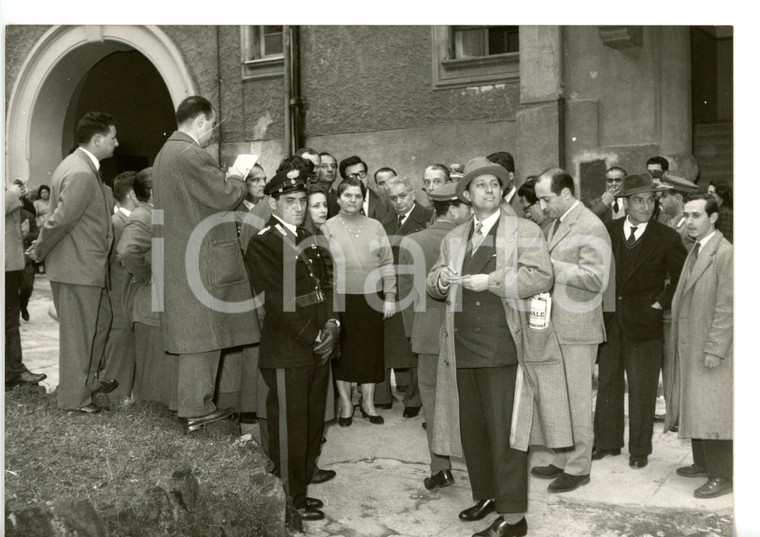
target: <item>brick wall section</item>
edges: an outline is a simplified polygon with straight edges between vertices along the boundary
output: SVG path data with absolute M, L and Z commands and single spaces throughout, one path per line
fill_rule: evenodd
M 5 111 L 8 112 L 8 107 L 14 84 L 24 62 L 26 58 L 33 48 L 35 44 L 46 31 L 52 27 L 48 25 L 7 25 L 5 29 Z

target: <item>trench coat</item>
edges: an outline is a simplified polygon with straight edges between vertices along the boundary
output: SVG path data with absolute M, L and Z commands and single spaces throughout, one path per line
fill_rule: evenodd
M 153 225 L 153 238 L 160 239 L 163 250 L 162 268 L 163 274 L 164 311 L 160 314 L 166 352 L 176 354 L 202 353 L 259 342 L 260 337 L 251 291 L 238 238 L 234 211 L 245 195 L 246 187 L 242 178 L 234 176 L 227 178 L 214 159 L 187 134 L 177 131 L 172 134 L 158 154 L 154 162 L 152 188 L 155 211 L 164 218 L 162 225 Z M 157 264 L 156 256 L 161 254 L 153 247 L 152 252 L 154 269 Z
M 502 205 L 496 236 L 496 270 L 489 275 L 489 291 L 501 297 L 505 314 L 516 348 L 519 365 L 517 375 L 510 442 L 512 448 L 527 452 L 529 445 L 544 445 L 555 449 L 573 445 L 569 404 L 564 366 L 558 340 L 552 325 L 543 330 L 530 329 L 528 320 L 529 298 L 538 293 L 550 291 L 553 284 L 552 265 L 544 235 L 536 224 L 520 218 Z M 445 298 L 447 303 L 444 322 L 439 334 L 440 349 L 432 452 L 441 455 L 462 456 L 458 393 L 456 379 L 456 363 L 454 333 L 454 319 L 457 296 L 461 291 L 459 284 L 452 284 L 447 295 L 440 292 L 437 284 L 439 272 L 446 266 L 456 268 L 460 273 L 473 222 L 471 220 L 450 231 L 443 240 L 439 258 L 427 277 L 427 293 L 435 299 Z
M 679 425 L 678 438 L 733 440 L 733 248 L 719 230 L 701 250 L 691 271 L 686 268 L 691 265 L 694 254 L 693 248 L 687 258 L 672 301 L 671 356 L 675 356 L 676 374 L 671 380 L 674 396 L 668 403 L 664 430 L 668 431 L 675 423 Z M 722 358 L 717 368 L 709 369 L 703 365 L 706 353 Z

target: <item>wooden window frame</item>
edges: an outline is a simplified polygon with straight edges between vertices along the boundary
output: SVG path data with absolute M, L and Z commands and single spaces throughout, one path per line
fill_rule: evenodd
M 454 59 L 454 32 L 452 26 L 433 26 L 432 31 L 432 45 L 433 83 L 434 89 L 442 89 L 512 82 L 519 80 L 519 52 L 501 54 L 471 58 Z
M 262 26 L 247 25 L 241 27 L 241 53 L 242 75 L 242 80 L 276 78 L 284 76 L 284 54 L 265 56 L 261 58 L 256 58 L 256 51 L 260 49 L 263 41 Z

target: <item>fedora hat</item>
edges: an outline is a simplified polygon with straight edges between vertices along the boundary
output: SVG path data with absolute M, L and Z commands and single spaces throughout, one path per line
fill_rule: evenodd
M 671 189 L 669 188 L 671 187 L 655 184 L 652 176 L 649 173 L 645 172 L 639 175 L 628 175 L 623 180 L 622 191 L 619 197 L 628 197 L 637 194 L 649 192 L 660 192 Z
M 504 189 L 508 179 L 508 171 L 502 166 L 489 161 L 486 157 L 477 157 L 472 159 L 465 165 L 462 178 L 456 184 L 456 193 L 460 200 L 470 203 L 463 197 L 463 193 L 468 187 L 471 181 L 477 177 L 488 174 L 496 176 L 500 183 L 502 192 Z
M 697 185 L 687 179 L 675 175 L 669 172 L 663 172 L 662 181 L 664 186 L 669 186 L 674 192 L 686 193 L 695 192 L 699 190 Z

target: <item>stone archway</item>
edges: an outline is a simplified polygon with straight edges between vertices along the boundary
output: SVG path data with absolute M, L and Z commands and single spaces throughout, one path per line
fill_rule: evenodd
M 79 82 L 95 64 L 111 53 L 124 50 L 135 50 L 141 53 L 155 66 L 165 83 L 175 108 L 186 97 L 195 93 L 195 86 L 189 71 L 177 47 L 157 26 L 86 25 L 82 26 L 54 26 L 42 36 L 26 59 L 15 82 L 8 105 L 6 127 L 6 154 L 5 173 L 8 178 L 29 178 L 31 169 L 33 125 L 43 125 L 50 137 L 34 142 L 43 144 L 45 149 L 42 153 L 50 154 L 50 158 L 59 161 L 61 156 L 61 136 L 69 103 L 74 96 Z

